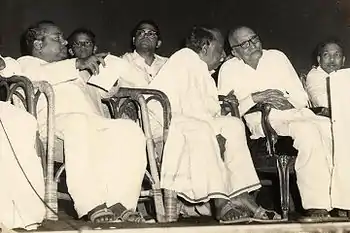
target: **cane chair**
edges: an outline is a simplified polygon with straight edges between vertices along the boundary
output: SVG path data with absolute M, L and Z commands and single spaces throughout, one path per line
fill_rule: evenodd
M 53 176 L 54 146 L 54 97 L 52 88 L 50 84 L 44 81 L 36 82 L 32 82 L 27 78 L 23 76 L 14 76 L 6 78 L 0 76 L 0 101 L 9 101 L 16 106 L 24 109 L 31 114 L 37 117 L 37 103 L 40 96 L 44 94 L 47 104 L 47 118 L 46 120 L 47 124 L 46 131 L 47 138 L 44 142 L 40 140 L 41 135 L 37 134 L 37 139 L 36 148 L 42 160 L 43 169 L 45 180 L 45 195 L 44 199 L 46 203 L 46 219 L 51 220 L 58 220 L 57 211 L 57 198 L 56 187 Z

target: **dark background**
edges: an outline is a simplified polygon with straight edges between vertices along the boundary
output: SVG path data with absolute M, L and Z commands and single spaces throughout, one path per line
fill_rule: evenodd
M 0 53 L 5 56 L 11 56 L 16 58 L 20 55 L 19 36 L 30 24 L 43 19 L 55 21 L 64 31 L 68 36 L 75 28 L 83 26 L 88 27 L 96 33 L 100 51 L 109 51 L 119 56 L 130 48 L 130 31 L 139 20 L 152 18 L 159 24 L 163 40 L 163 45 L 158 53 L 168 56 L 180 46 L 179 42 L 187 33 L 192 24 L 208 24 L 221 28 L 225 34 L 228 29 L 240 25 L 246 25 L 256 29 L 262 40 L 265 48 L 277 48 L 285 52 L 299 72 L 306 72 L 312 64 L 311 54 L 317 43 L 331 36 L 336 36 L 343 40 L 346 47 L 346 55 L 350 50 L 350 5 L 350 0 L 229 0 L 129 0 L 125 1 L 119 0 L 0 0 Z

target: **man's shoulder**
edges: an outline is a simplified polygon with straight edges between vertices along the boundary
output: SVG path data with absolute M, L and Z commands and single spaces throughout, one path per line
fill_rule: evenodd
M 234 57 L 224 62 L 221 66 L 220 71 L 227 71 L 225 70 L 236 71 L 234 70 L 241 68 L 239 67 L 245 64 L 239 59 L 240 58 Z
M 263 50 L 263 56 L 266 56 L 275 58 L 279 59 L 278 58 L 288 59 L 289 60 L 285 53 L 280 50 L 274 49 L 270 49 L 266 50 Z

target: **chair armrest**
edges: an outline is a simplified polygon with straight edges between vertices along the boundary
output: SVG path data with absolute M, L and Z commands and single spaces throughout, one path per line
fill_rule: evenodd
M 47 128 L 46 126 L 47 133 L 46 148 L 46 157 L 47 167 L 45 167 L 47 176 L 47 180 L 54 181 L 53 173 L 54 175 L 54 156 L 55 134 L 55 122 L 54 118 L 55 114 L 55 107 L 54 105 L 55 101 L 55 97 L 53 89 L 51 85 L 46 81 L 37 81 L 32 83 L 35 89 L 34 102 L 35 116 L 36 116 L 39 97 L 44 94 L 46 101 L 47 105 L 47 116 L 46 120 Z
M 276 151 L 275 146 L 276 142 L 277 144 L 278 136 L 276 132 L 272 127 L 269 119 L 269 115 L 271 111 L 272 107 L 270 104 L 257 104 L 254 106 L 249 110 L 247 112 L 245 115 L 250 114 L 256 112 L 261 112 L 261 122 L 263 131 L 266 138 L 267 147 L 269 155 L 272 156 L 276 156 Z
M 171 120 L 171 108 L 169 100 L 165 93 L 158 90 L 153 89 L 131 88 L 121 87 L 117 93 L 111 98 L 106 98 L 101 101 L 107 105 L 111 113 L 112 117 L 116 117 L 118 112 L 122 111 L 124 109 L 119 109 L 119 104 L 122 99 L 129 99 L 137 102 L 140 95 L 144 96 L 147 103 L 152 100 L 158 101 L 161 105 L 163 109 L 163 125 L 164 129 L 163 134 L 163 140 L 165 141 L 167 137 L 170 124 Z

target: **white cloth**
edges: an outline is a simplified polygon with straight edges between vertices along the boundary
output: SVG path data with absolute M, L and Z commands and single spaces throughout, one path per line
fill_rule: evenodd
M 350 108 L 349 101 L 350 95 L 349 91 L 350 83 L 350 69 L 343 69 L 330 73 L 330 87 L 331 107 L 332 123 L 334 139 L 334 167 L 332 189 L 332 207 L 350 210 L 350 202 L 349 198 L 350 192 L 350 177 L 349 166 L 350 162 L 349 155 L 349 146 L 348 137 L 350 129 L 350 125 L 349 121 L 350 115 Z
M 145 139 L 143 132 L 137 124 L 129 120 L 119 119 L 115 120 L 103 118 L 93 102 L 100 101 L 100 99 L 93 99 L 90 94 L 86 92 L 86 85 L 75 68 L 75 59 L 51 63 L 46 62 L 37 58 L 27 56 L 19 59 L 23 72 L 32 80 L 46 80 L 52 84 L 55 94 L 55 107 L 56 111 L 55 120 L 57 134 L 61 136 L 64 141 L 66 173 L 68 190 L 74 201 L 77 212 L 80 217 L 95 207 L 105 202 L 109 206 L 120 202 L 127 208 L 134 209 L 137 203 L 146 166 Z M 39 126 L 45 125 L 44 118 L 39 118 Z M 45 109 L 39 104 L 39 110 Z
M 44 183 L 43 170 L 40 159 L 37 155 L 35 147 L 37 126 L 36 119 L 28 113 L 14 106 L 7 102 L 0 102 L 0 118 L 1 122 L 0 127 L 0 181 L 1 187 L 0 198 L 0 204 L 1 208 L 0 215 L 0 222 L 9 228 L 25 228 L 32 224 L 41 223 L 45 215 L 45 207 L 39 197 L 43 199 L 45 191 Z M 26 175 L 37 192 L 39 196 L 37 196 L 26 179 L 17 162 L 16 156 Z M 15 153 L 11 150 L 11 144 Z
M 2 57 L 0 54 L 0 59 L 1 57 L 4 61 L 6 66 L 3 70 L 0 70 L 0 76 L 5 77 L 10 77 L 14 75 L 21 75 L 21 68 L 17 61 L 14 59 L 10 57 Z
M 332 169 L 332 143 L 330 121 L 324 117 L 316 116 L 311 110 L 304 108 L 307 104 L 308 99 L 301 82 L 288 59 L 282 52 L 275 50 L 264 50 L 256 70 L 247 65 L 241 60 L 234 58 L 224 63 L 221 68 L 219 74 L 219 93 L 226 94 L 233 89 L 240 103 L 240 110 L 242 115 L 250 108 L 254 105 L 251 95 L 255 92 L 270 89 L 277 89 L 290 95 L 288 100 L 296 107 L 293 109 L 283 111 L 272 109 L 270 116 L 270 121 L 272 126 L 280 136 L 291 136 L 294 140 L 294 147 L 298 150 L 298 154 L 295 166 L 298 184 L 304 208 L 323 208 L 328 210 L 332 208 L 332 198 L 329 192 L 332 177 L 331 173 Z M 244 116 L 252 133 L 252 138 L 264 137 L 261 125 L 261 113 L 255 113 Z
M 132 65 L 143 75 L 144 79 L 147 83 L 147 84 L 151 82 L 157 74 L 163 65 L 164 65 L 168 58 L 160 56 L 156 54 L 154 56 L 154 60 L 150 66 L 146 63 L 144 58 L 138 54 L 136 50 L 132 53 L 125 53 L 122 57 L 123 59 L 127 61 Z
M 306 80 L 306 89 L 310 98 L 311 102 L 314 107 L 324 107 L 328 108 L 329 106 L 328 102 L 327 85 L 326 78 L 330 75 L 326 72 L 325 72 L 320 66 L 316 68 L 312 68 L 308 74 Z
M 188 48 L 184 48 L 172 55 L 148 87 L 163 91 L 169 98 L 172 110 L 172 118 L 169 133 L 164 150 L 161 173 L 161 187 L 166 189 L 175 190 L 179 196 L 192 203 L 205 202 L 212 198 L 228 198 L 238 195 L 243 192 L 251 191 L 259 188 L 260 184 L 254 168 L 246 142 L 244 126 L 239 119 L 231 117 L 221 117 L 217 89 L 206 64 L 197 54 Z M 224 155 L 224 162 L 221 157 L 216 135 L 221 133 L 226 139 L 226 151 Z M 150 108 L 159 119 L 162 113 L 150 103 Z

